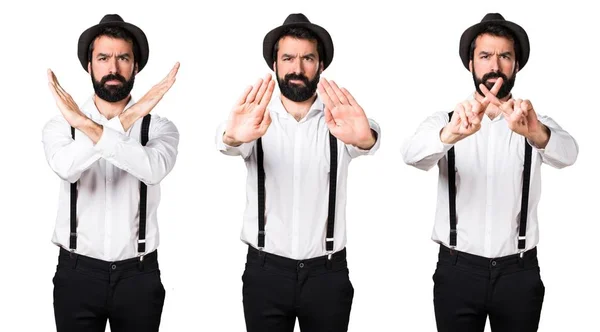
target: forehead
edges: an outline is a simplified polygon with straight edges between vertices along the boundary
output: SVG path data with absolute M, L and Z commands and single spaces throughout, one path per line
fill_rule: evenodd
M 292 36 L 286 36 L 279 39 L 278 44 L 278 54 L 307 54 L 312 53 L 317 55 L 317 40 L 299 39 Z
M 93 49 L 95 54 L 100 53 L 121 53 L 119 54 L 128 53 L 133 54 L 133 44 L 131 41 L 127 41 L 123 39 L 115 38 L 108 36 L 98 36 L 94 41 Z
M 514 52 L 514 42 L 510 39 L 506 37 L 500 36 L 496 36 L 489 34 L 481 34 L 476 38 L 475 43 L 475 50 L 477 51 L 482 50 L 480 51 L 487 50 L 498 50 L 504 52 Z

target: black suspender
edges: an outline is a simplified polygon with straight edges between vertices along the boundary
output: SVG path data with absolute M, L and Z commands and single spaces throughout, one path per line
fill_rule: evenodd
M 138 250 L 138 255 L 142 258 L 146 248 L 145 243 L 146 230 L 147 204 L 147 185 L 140 181 L 140 191 L 139 214 L 139 223 Z M 151 114 L 147 114 L 143 119 L 142 123 L 141 134 L 141 145 L 144 146 L 148 143 L 149 127 L 151 118 Z
M 70 184 L 70 227 L 69 248 L 71 252 L 75 251 L 77 244 L 77 235 L 76 230 L 77 224 L 76 219 L 77 205 L 76 207 L 77 197 L 77 181 Z M 75 137 L 75 128 L 71 126 L 71 135 L 74 141 Z
M 330 255 L 334 249 L 334 227 L 335 217 L 336 195 L 337 173 L 337 139 L 329 132 L 330 154 L 330 167 L 328 216 L 327 221 L 326 244 L 326 250 Z M 266 199 L 265 194 L 265 176 L 263 160 L 264 156 L 262 146 L 262 138 L 257 139 L 257 160 L 258 182 L 258 246 L 259 250 L 263 250 L 265 243 L 265 203 Z
M 140 197 L 139 212 L 140 210 L 139 225 L 138 253 L 142 258 L 145 251 L 146 221 L 147 191 L 147 186 L 142 182 L 140 182 Z M 77 204 L 77 182 L 71 184 L 70 193 L 70 239 L 69 247 L 71 252 L 75 252 L 77 245 L 77 222 L 76 218 Z M 141 132 L 141 143 L 144 147 L 149 139 L 148 137 L 151 114 L 148 114 L 143 118 Z M 71 134 L 73 139 L 75 139 L 75 128 L 71 127 Z
M 455 151 L 453 146 L 448 152 L 447 158 L 448 160 L 448 178 L 449 198 L 449 202 L 450 234 L 449 243 L 450 247 L 454 249 L 456 246 L 457 241 L 456 218 L 456 186 L 455 159 Z M 453 112 L 449 112 L 449 119 L 451 119 Z
M 522 195 L 518 243 L 518 248 L 521 253 L 525 250 L 526 244 L 526 231 L 529 193 L 531 169 L 532 148 L 525 138 L 525 147 L 524 166 L 522 190 Z M 450 238 L 449 244 L 451 248 L 455 249 L 457 240 L 456 221 L 456 189 L 455 152 L 453 146 L 448 152 L 447 158 L 448 160 L 448 177 L 449 199 Z M 451 120 L 453 112 L 449 112 L 449 119 Z
M 531 145 L 527 143 L 527 140 L 525 140 L 525 155 L 524 168 L 523 183 L 522 196 L 521 209 L 519 231 L 518 248 L 521 252 L 525 250 L 526 242 L 526 230 L 527 220 L 530 179 L 531 169 L 532 149 Z

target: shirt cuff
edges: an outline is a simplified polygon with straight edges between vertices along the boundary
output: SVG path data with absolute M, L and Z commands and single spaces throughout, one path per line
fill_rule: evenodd
M 124 136 L 116 130 L 111 128 L 107 126 L 104 126 L 102 135 L 94 147 L 94 149 L 100 153 L 103 158 L 113 158 L 115 155 L 117 149 L 118 143 L 122 141 Z

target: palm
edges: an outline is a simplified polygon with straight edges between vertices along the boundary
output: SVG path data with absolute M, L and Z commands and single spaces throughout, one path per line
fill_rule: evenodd
M 57 105 L 61 113 L 70 126 L 78 128 L 81 124 L 87 118 L 81 111 L 79 107 L 73 99 L 62 87 L 59 83 L 54 73 L 50 70 L 48 70 L 49 87 L 55 99 Z
M 323 77 L 319 84 L 319 91 L 324 102 L 325 106 L 324 112 L 325 120 L 330 132 L 344 143 L 358 146 L 367 142 L 372 141 L 373 137 L 368 120 L 362 108 L 353 97 L 346 89 L 340 89 L 334 81 L 329 82 Z
M 504 114 L 509 127 L 512 131 L 521 135 L 527 137 L 539 130 L 539 121 L 531 103 L 527 100 L 523 101 L 519 99 L 515 100 L 510 100 L 502 105 L 501 109 Z
M 253 86 L 247 88 L 233 108 L 226 126 L 226 134 L 232 139 L 237 142 L 246 143 L 257 139 L 263 136 L 271 123 L 271 119 L 267 107 L 271 98 L 274 88 L 274 81 L 271 80 L 271 75 L 267 75 L 265 79 L 261 79 Z
M 366 116 L 363 110 L 360 106 L 342 105 L 338 105 L 331 109 L 332 121 L 328 121 L 328 128 L 333 135 L 342 141 L 347 144 L 357 145 L 358 143 L 368 139 L 372 135 L 370 126 Z

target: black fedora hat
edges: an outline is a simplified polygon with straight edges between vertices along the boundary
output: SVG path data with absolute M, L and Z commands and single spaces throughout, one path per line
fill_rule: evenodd
M 138 72 L 141 72 L 148 60 L 149 52 L 149 45 L 145 34 L 141 29 L 134 25 L 126 22 L 117 14 L 108 14 L 101 19 L 100 23 L 87 29 L 80 35 L 78 43 L 78 56 L 81 64 L 84 70 L 88 71 L 88 63 L 91 59 L 88 59 L 88 51 L 90 43 L 95 39 L 103 28 L 110 27 L 120 27 L 131 33 L 134 38 L 139 51 L 139 59 L 134 59 L 138 64 Z
M 300 13 L 295 14 L 290 14 L 285 20 L 283 24 L 267 33 L 263 41 L 263 56 L 268 66 L 272 69 L 273 61 L 273 52 L 275 43 L 277 43 L 279 39 L 286 29 L 297 27 L 305 28 L 311 31 L 318 37 L 319 41 L 323 46 L 324 55 L 324 59 L 320 59 L 325 64 L 323 69 L 327 68 L 332 61 L 334 53 L 334 48 L 332 39 L 329 33 L 323 28 L 318 25 L 311 23 L 305 15 Z
M 502 15 L 498 13 L 487 13 L 481 21 L 481 22 L 472 26 L 463 32 L 460 40 L 459 53 L 465 68 L 469 69 L 470 54 L 469 53 L 471 43 L 483 30 L 487 25 L 499 25 L 511 30 L 520 46 L 520 51 L 519 58 L 517 59 L 519 66 L 519 71 L 524 67 L 528 60 L 530 52 L 530 46 L 528 36 L 524 29 L 519 25 L 504 19 Z

